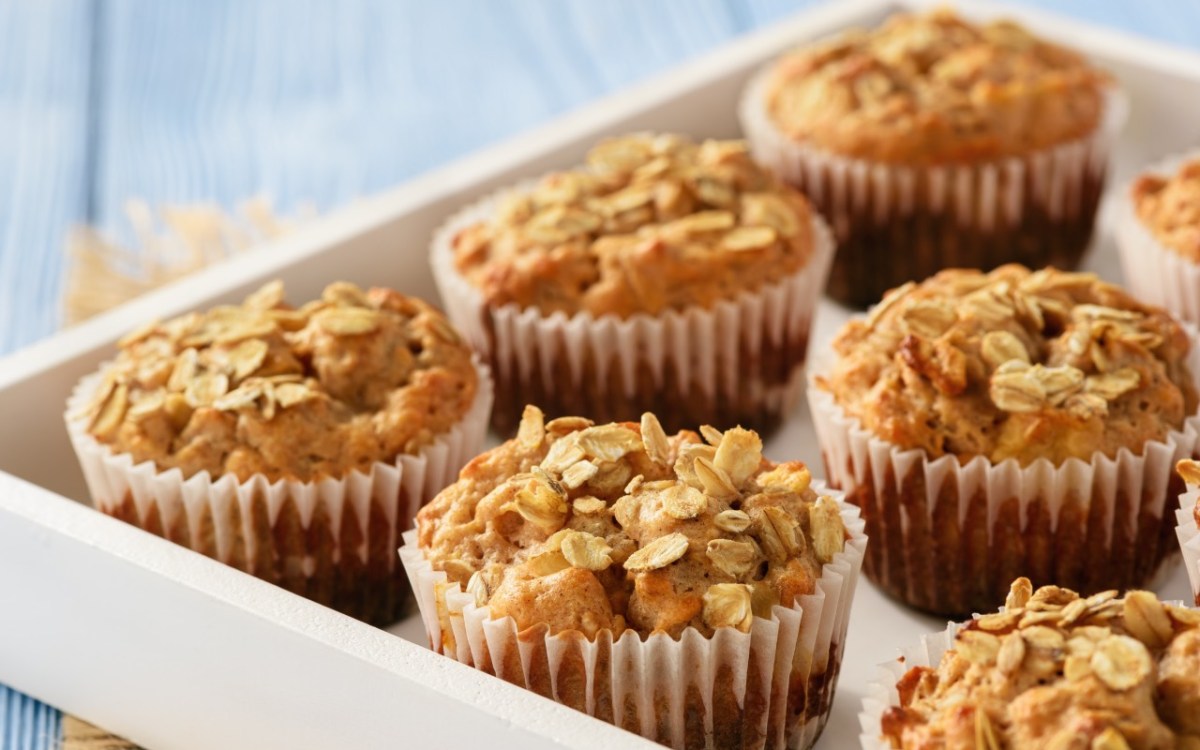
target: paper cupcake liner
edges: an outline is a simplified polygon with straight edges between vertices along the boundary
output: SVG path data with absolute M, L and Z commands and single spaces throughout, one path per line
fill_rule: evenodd
M 1126 118 L 1129 103 L 1118 89 L 1109 94 L 1101 124 L 1092 135 L 1028 155 L 970 164 L 904 166 L 842 156 L 793 140 L 775 126 L 764 104 L 773 64 L 753 76 L 739 104 L 739 116 L 753 156 L 803 192 L 832 224 L 838 246 L 827 291 L 835 299 L 862 308 L 879 300 L 885 291 L 911 280 L 921 280 L 947 267 L 990 269 L 1014 261 L 1034 268 L 1050 265 L 1067 269 L 1077 267 L 1090 242 L 1113 142 Z
M 501 192 L 458 212 L 434 234 L 431 262 L 448 317 L 486 357 L 496 379 L 497 401 L 492 424 L 502 436 L 514 432 L 525 404 L 537 404 L 548 416 L 581 415 L 603 422 L 637 420 L 645 410 L 657 414 L 668 432 L 709 423 L 721 429 L 739 425 L 767 433 L 797 404 L 803 389 L 802 371 L 812 319 L 834 255 L 833 237 L 821 217 L 813 215 L 813 255 L 800 271 L 755 293 L 743 292 L 736 299 L 719 301 L 710 309 L 695 307 L 654 316 L 640 314 L 629 317 L 554 314 L 549 316 L 513 304 L 489 308 L 481 293 L 454 268 L 453 239 L 460 230 L 492 216 Z M 516 186 L 528 190 L 535 182 Z
M 1181 549 L 1192 591 L 1195 604 L 1200 606 L 1200 529 L 1197 525 L 1195 511 L 1200 500 L 1200 488 L 1189 486 L 1186 492 L 1179 495 L 1179 508 L 1176 512 L 1176 533 Z
M 993 610 L 1003 601 L 1012 579 L 1026 575 L 1037 585 L 1056 584 L 1085 594 L 1147 585 L 1174 547 L 1169 509 L 1184 486 L 1174 470 L 1176 461 L 1200 455 L 1200 413 L 1186 419 L 1180 431 L 1170 431 L 1165 441 L 1148 441 L 1140 456 L 1122 448 L 1113 459 L 1098 453 L 1088 462 L 1072 458 L 1057 466 L 1043 458 L 1023 468 L 1014 458 L 995 464 L 980 456 L 962 464 L 952 454 L 932 460 L 921 449 L 907 450 L 873 435 L 838 406 L 831 394 L 816 385 L 816 376 L 831 364 L 822 360 L 814 366 L 807 393 L 830 485 L 846 492 L 848 501 L 861 507 L 872 544 L 864 572 L 888 594 L 920 610 L 954 616 Z M 1200 341 L 1196 329 L 1184 323 L 1191 345 L 1187 361 L 1194 377 L 1200 378 Z
M 1116 222 L 1116 236 L 1123 273 L 1129 289 L 1142 301 L 1165 308 L 1177 316 L 1194 324 L 1200 324 L 1200 264 L 1187 259 L 1161 244 L 1137 217 L 1131 196 L 1132 182 L 1121 191 Z M 1167 175 L 1172 174 L 1186 161 L 1200 157 L 1199 151 L 1168 159 L 1149 168 L 1146 172 Z
M 642 639 L 630 629 L 614 641 L 612 631 L 603 631 L 591 642 L 578 630 L 549 635 L 545 626 L 518 632 L 513 618 L 492 619 L 489 606 L 477 607 L 473 598 L 433 568 L 417 545 L 415 532 L 406 532 L 400 556 L 411 581 L 432 648 L 451 658 L 653 740 L 677 748 L 808 748 L 815 742 L 828 717 L 842 657 L 853 594 L 867 541 L 858 509 L 841 502 L 839 493 L 830 493 L 838 497 L 849 538 L 842 552 L 824 567 L 813 594 L 798 598 L 792 607 L 774 606 L 771 619 L 755 617 L 749 633 L 722 627 L 709 639 L 688 628 L 677 641 L 662 633 Z
M 233 474 L 215 479 L 206 471 L 185 479 L 179 468 L 161 472 L 151 460 L 136 464 L 129 453 L 117 454 L 87 433 L 87 421 L 79 417 L 102 378 L 104 368 L 79 382 L 69 399 L 66 420 L 69 435 L 96 509 L 362 620 L 381 625 L 397 620 L 407 599 L 405 581 L 393 554 L 402 532 L 412 527 L 418 509 L 457 477 L 462 466 L 481 451 L 494 392 L 487 368 L 475 361 L 479 385 L 476 396 L 462 420 L 415 455 L 399 455 L 392 463 L 376 462 L 367 473 L 355 470 L 342 479 L 326 478 L 307 482 L 281 480 L 271 483 L 261 474 L 239 483 Z
M 877 677 L 868 685 L 859 717 L 861 730 L 860 740 L 863 750 L 893 750 L 891 744 L 884 739 L 882 733 L 882 718 L 887 709 L 900 706 L 900 696 L 896 686 L 899 680 L 911 669 L 917 667 L 936 668 L 946 652 L 952 648 L 958 632 L 965 623 L 949 623 L 944 631 L 926 635 L 916 644 L 902 649 L 899 658 L 880 665 Z

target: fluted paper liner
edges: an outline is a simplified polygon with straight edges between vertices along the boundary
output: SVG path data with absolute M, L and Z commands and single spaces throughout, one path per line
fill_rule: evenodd
M 976 267 L 986 270 L 1012 261 L 1035 267 L 1050 265 L 1071 269 L 1077 265 L 1089 245 L 1113 143 L 1128 114 L 1128 98 L 1117 88 L 1107 93 L 1102 121 L 1091 135 L 1027 155 L 975 163 L 917 166 L 886 163 L 839 155 L 790 138 L 775 125 L 766 107 L 766 94 L 774 66 L 772 62 L 752 77 L 739 103 L 739 117 L 754 158 L 806 193 L 831 224 L 839 246 L 827 292 L 835 299 L 862 307 L 878 301 L 886 290 L 910 280 L 921 280 L 947 267 Z
M 1123 187 L 1119 197 L 1115 230 L 1123 273 L 1129 289 L 1142 301 L 1163 307 L 1177 316 L 1194 324 L 1200 324 L 1200 263 L 1188 259 L 1159 242 L 1137 216 L 1131 194 L 1132 182 Z M 1172 157 L 1147 169 L 1147 173 L 1171 176 L 1185 162 L 1200 157 L 1200 150 L 1185 155 Z
M 1200 533 L 1196 521 L 1195 510 L 1200 499 L 1200 488 L 1189 486 L 1187 491 L 1179 496 L 1179 508 L 1176 512 L 1177 527 L 1176 532 L 1183 556 L 1195 603 L 1200 606 Z
M 842 656 L 854 590 L 867 542 L 858 510 L 842 502 L 840 494 L 814 484 L 816 492 L 837 497 L 849 538 L 842 551 L 824 567 L 813 594 L 797 598 L 792 607 L 774 606 L 771 619 L 755 617 L 749 633 L 723 627 L 708 639 L 692 627 L 677 641 L 662 633 L 642 639 L 629 629 L 614 642 L 611 631 L 601 631 L 593 642 L 576 630 L 550 635 L 545 625 L 518 633 L 513 618 L 492 619 L 489 606 L 480 607 L 458 584 L 448 584 L 445 572 L 435 571 L 417 545 L 415 531 L 406 532 L 400 554 L 414 591 L 432 648 L 452 658 L 661 743 L 678 748 L 808 748 L 815 742 L 828 716 Z
M 462 229 L 493 217 L 496 204 L 507 190 L 491 196 L 453 215 L 433 236 L 431 264 L 449 318 L 486 357 L 496 379 L 497 403 L 493 424 L 502 435 L 514 431 L 525 403 L 535 403 L 550 416 L 577 415 L 590 417 L 599 422 L 637 420 L 643 411 L 654 411 L 669 432 L 705 423 L 724 429 L 738 424 L 766 432 L 797 404 L 803 388 L 802 372 L 811 322 L 834 256 L 833 236 L 822 219 L 813 213 L 813 254 L 798 272 L 756 292 L 743 292 L 734 299 L 717 301 L 709 310 L 698 306 L 655 316 L 639 314 L 623 319 L 611 314 L 597 317 L 588 313 L 543 315 L 537 308 L 521 309 L 516 303 L 490 308 L 481 294 L 454 266 L 453 239 Z M 516 185 L 515 191 L 532 190 L 536 180 Z
M 398 455 L 393 462 L 376 462 L 367 473 L 355 469 L 343 478 L 327 478 L 306 482 L 282 479 L 272 483 L 258 474 L 241 483 L 230 473 L 214 480 L 207 470 L 186 479 L 178 468 L 161 472 L 152 461 L 135 464 L 130 453 L 116 453 L 87 433 L 87 420 L 81 417 L 107 366 L 80 381 L 68 401 L 66 424 L 95 508 L 358 618 L 381 624 L 397 620 L 406 599 L 394 552 L 401 533 L 412 526 L 416 511 L 456 478 L 461 467 L 482 449 L 494 389 L 487 368 L 475 360 L 478 382 L 477 394 L 461 421 L 414 455 Z
M 961 464 L 953 454 L 931 460 L 922 449 L 907 450 L 875 436 L 837 405 L 832 395 L 818 386 L 815 380 L 832 366 L 832 351 L 817 358 L 810 374 L 808 397 L 830 485 L 846 492 L 848 502 L 861 505 L 872 544 L 864 572 L 886 592 L 919 609 L 952 616 L 992 610 L 1003 601 L 1012 579 L 1027 575 L 1036 585 L 1057 584 L 1083 593 L 1146 586 L 1172 549 L 1170 507 L 1183 486 L 1173 469 L 1178 460 L 1200 454 L 1200 413 L 1189 417 L 1163 441 L 1148 441 L 1140 456 L 1123 447 L 1113 459 L 1098 453 L 1089 461 L 1072 458 L 1057 466 L 1043 458 L 1023 468 L 1014 458 L 995 464 L 980 456 Z M 1191 344 L 1187 362 L 1200 388 L 1200 339 L 1195 328 L 1183 323 Z

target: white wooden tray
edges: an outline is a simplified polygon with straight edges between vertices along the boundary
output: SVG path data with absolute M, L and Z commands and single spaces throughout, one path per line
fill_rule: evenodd
M 784 24 L 747 36 L 687 65 L 348 209 L 302 232 L 152 294 L 0 361 L 0 681 L 143 744 L 154 748 L 393 748 L 416 742 L 437 749 L 484 743 L 490 748 L 650 748 L 653 744 L 429 652 L 415 615 L 387 632 L 367 626 L 91 510 L 61 419 L 65 397 L 76 380 L 99 364 L 122 334 L 145 321 L 236 299 L 269 278 L 282 277 L 294 299 L 310 298 L 334 278 L 387 286 L 435 299 L 425 254 L 429 233 L 449 212 L 496 187 L 576 162 L 599 136 L 647 129 L 726 137 L 738 135 L 734 103 L 750 71 L 789 46 L 855 24 L 872 24 L 909 2 L 854 0 L 805 12 Z M 1118 147 L 1114 187 L 1153 159 L 1200 144 L 1200 55 L 1044 13 L 979 3 L 967 10 L 982 16 L 1005 14 L 1089 53 L 1120 78 L 1131 94 L 1132 116 Z M 856 747 L 858 705 L 876 664 L 942 623 L 905 611 L 867 584 L 859 586 L 837 698 L 820 749 Z M 821 471 L 808 413 L 801 408 L 766 446 L 771 458 L 802 458 Z M 824 346 L 847 312 L 826 301 L 821 311 L 813 346 Z M 1119 278 L 1114 249 L 1104 235 L 1088 263 L 1107 277 Z M 1164 597 L 1184 599 L 1188 588 L 1178 565 L 1159 588 Z

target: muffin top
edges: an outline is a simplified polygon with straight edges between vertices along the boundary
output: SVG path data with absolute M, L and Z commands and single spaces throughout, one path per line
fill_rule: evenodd
M 742 141 L 706 141 L 699 145 L 681 136 L 639 134 L 603 141 L 589 152 L 586 166 L 549 175 L 529 192 L 514 191 L 501 200 L 492 217 L 463 229 L 452 239 L 456 267 L 492 306 L 515 305 L 551 313 L 629 316 L 712 304 L 778 281 L 803 267 L 814 250 L 810 208 L 803 197 L 751 160 Z
M 1146 440 L 1162 440 L 1197 410 L 1197 393 L 1186 359 L 1191 344 L 1182 327 L 1163 310 L 1140 303 L 1120 289 L 1091 275 L 1008 265 L 986 274 L 976 270 L 946 270 L 919 284 L 910 283 L 889 292 L 868 316 L 848 322 L 832 343 L 838 358 L 816 384 L 830 393 L 841 408 L 879 438 L 906 449 L 922 449 L 932 458 L 952 453 L 964 462 L 979 455 L 996 463 L 1014 457 L 1024 466 L 1043 456 L 1057 465 L 1072 456 L 1087 461 L 1098 451 L 1111 458 L 1123 446 L 1140 455 Z
M 1136 214 L 1142 223 L 1161 244 L 1190 260 L 1200 262 L 1200 157 L 1186 162 L 1170 177 L 1153 174 L 1142 175 L 1133 183 L 1131 196 Z
M 465 587 L 496 618 L 513 616 L 520 631 L 544 624 L 554 633 L 576 629 L 592 639 L 599 631 L 678 634 L 692 626 L 707 635 L 724 625 L 748 631 L 754 615 L 768 617 L 773 604 L 791 605 L 796 597 L 813 592 L 823 566 L 842 550 L 847 536 L 836 501 L 813 492 L 808 469 L 800 462 L 775 464 L 762 457 L 759 435 L 737 427 L 723 433 L 705 426 L 703 439 L 688 430 L 668 438 L 654 415 L 644 414 L 640 423 L 595 424 L 578 417 L 558 418 L 545 424 L 540 410 L 527 406 L 517 437 L 475 459 L 463 469 L 458 482 L 446 489 L 417 515 L 419 545 L 434 568 Z
M 1113 590 L 1083 599 L 1071 591 L 1051 586 L 1033 591 L 1027 578 L 1015 581 L 1003 612 L 983 616 L 963 626 L 937 668 L 913 667 L 897 683 L 901 703 L 883 713 L 882 733 L 894 748 L 1012 748 L 1134 750 L 1200 748 L 1200 611 L 1164 604 L 1150 592 L 1136 591 L 1119 600 Z
M 241 482 L 254 475 L 304 481 L 345 475 L 350 469 L 368 470 L 374 461 L 391 461 L 400 453 L 414 453 L 453 426 L 467 413 L 479 385 L 470 350 L 435 307 L 387 289 L 364 291 L 344 281 L 327 286 L 320 299 L 296 309 L 284 304 L 282 283 L 275 281 L 252 294 L 239 306 L 223 306 L 147 326 L 121 340 L 117 359 L 108 367 L 86 415 L 89 433 L 117 453 L 130 453 L 136 462 L 153 461 L 160 470 L 179 468 L 186 478 L 206 470 L 214 477 L 233 473 Z
M 1107 77 L 1077 53 L 1039 39 L 1012 21 L 994 21 L 979 25 L 968 22 L 946 9 L 918 14 L 900 13 L 872 31 L 854 30 L 784 55 L 773 68 L 766 90 L 767 116 L 790 138 L 833 153 L 876 161 L 918 164 L 970 161 L 1021 155 L 1087 136 L 1101 123 Z

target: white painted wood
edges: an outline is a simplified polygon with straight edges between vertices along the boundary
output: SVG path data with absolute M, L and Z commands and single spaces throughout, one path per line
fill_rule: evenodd
M 342 278 L 434 297 L 424 251 L 429 233 L 451 210 L 501 185 L 573 162 L 601 135 L 640 129 L 677 130 L 707 137 L 737 134 L 734 101 L 752 69 L 794 43 L 852 24 L 874 24 L 896 5 L 875 0 L 854 0 L 804 12 L 786 23 L 749 35 L 701 59 L 381 195 L 361 201 L 306 230 L 147 296 L 0 361 L 0 674 L 10 685 L 148 746 L 188 748 L 335 747 L 393 747 L 416 740 L 435 749 L 485 741 L 490 748 L 650 747 L 640 739 L 429 653 L 414 617 L 384 633 L 66 500 L 85 500 L 84 486 L 61 423 L 61 408 L 74 381 L 97 365 L 120 335 L 144 321 L 236 298 L 266 279 L 282 277 L 297 300 L 312 296 L 329 280 Z M 1150 160 L 1200 143 L 1200 55 L 1039 12 L 1013 8 L 1006 12 L 1095 56 L 1129 87 L 1134 115 L 1117 151 L 1117 184 Z M 859 587 L 838 694 L 821 749 L 855 745 L 858 704 L 875 665 L 941 623 L 897 606 L 867 584 Z M 767 445 L 768 456 L 820 462 L 806 409 L 801 408 Z M 813 340 L 821 347 L 845 317 L 845 310 L 825 301 Z M 1105 238 L 1088 263 L 1107 277 L 1118 278 L 1115 251 Z M 1184 597 L 1187 585 L 1177 568 L 1159 589 L 1166 597 Z M 990 15 L 1005 8 L 976 2 L 969 12 Z

